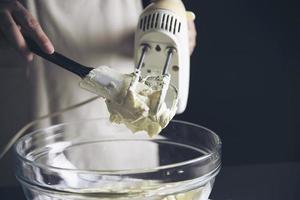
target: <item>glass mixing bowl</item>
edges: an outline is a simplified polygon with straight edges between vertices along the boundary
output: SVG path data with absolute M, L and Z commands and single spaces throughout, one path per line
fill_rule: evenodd
M 214 180 L 220 169 L 221 161 L 221 141 L 215 133 L 199 125 L 181 121 L 173 121 L 162 131 L 161 135 L 151 139 L 144 133 L 133 134 L 123 125 L 111 124 L 108 119 L 96 119 L 56 125 L 43 129 L 37 130 L 23 137 L 15 144 L 16 164 L 16 175 L 22 186 L 28 200 L 90 200 L 94 199 L 105 200 L 117 199 L 150 200 L 207 200 L 212 188 Z

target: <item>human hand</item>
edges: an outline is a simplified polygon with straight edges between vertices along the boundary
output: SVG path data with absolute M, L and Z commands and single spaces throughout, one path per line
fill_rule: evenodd
M 33 54 L 28 48 L 24 39 L 23 35 L 29 35 L 42 49 L 46 53 L 51 54 L 54 52 L 54 48 L 51 42 L 47 36 L 42 29 L 39 23 L 19 1 L 15 0 L 0 0 L 0 33 L 1 37 L 0 40 L 4 39 L 20 53 L 27 61 L 31 61 L 33 58 Z
M 194 20 L 195 20 L 195 14 L 193 12 L 187 11 L 187 21 L 188 29 L 189 45 L 190 54 L 191 56 L 193 52 L 196 45 L 196 42 L 197 32 Z

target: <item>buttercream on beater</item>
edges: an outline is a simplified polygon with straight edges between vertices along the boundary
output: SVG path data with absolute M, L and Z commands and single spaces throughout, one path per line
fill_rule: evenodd
M 153 87 L 144 81 L 139 81 L 132 87 L 130 87 L 136 77 L 134 73 L 130 74 L 122 74 L 106 66 L 100 66 L 89 73 L 80 84 L 81 87 L 105 98 L 107 107 L 110 114 L 110 121 L 115 123 L 124 124 L 131 130 L 134 132 L 142 131 L 146 131 L 151 137 L 160 133 L 163 128 L 165 128 L 174 116 L 177 108 L 177 95 L 173 98 L 170 109 L 164 101 L 156 113 L 156 108 L 161 92 L 159 87 Z

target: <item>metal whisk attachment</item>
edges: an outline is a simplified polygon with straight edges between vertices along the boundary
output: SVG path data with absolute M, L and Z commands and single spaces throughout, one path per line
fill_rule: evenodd
M 154 110 L 154 113 L 157 113 L 161 107 L 163 103 L 164 102 L 169 88 L 171 76 L 168 72 L 168 69 L 171 63 L 173 55 L 175 54 L 176 50 L 174 47 L 168 47 L 167 50 L 167 56 L 164 67 L 163 66 L 162 79 L 162 86 L 160 92 L 160 96 L 156 106 Z
M 176 52 L 176 49 L 173 47 L 169 47 L 165 50 L 167 50 L 167 55 L 166 60 L 162 69 L 162 74 L 160 75 L 155 79 L 159 84 L 155 84 L 160 86 L 160 95 L 156 105 L 155 106 L 153 111 L 152 109 L 153 114 L 156 114 L 160 109 L 165 100 L 169 88 L 171 76 L 168 72 L 169 66 L 171 65 L 173 56 Z M 134 90 L 134 88 L 137 82 L 140 81 L 141 75 L 141 69 L 144 63 L 145 58 L 147 53 L 150 49 L 150 45 L 146 44 L 142 44 L 141 56 L 140 56 L 138 64 L 135 70 L 135 77 L 131 84 L 130 89 Z M 153 76 L 157 76 L 157 74 L 153 74 Z

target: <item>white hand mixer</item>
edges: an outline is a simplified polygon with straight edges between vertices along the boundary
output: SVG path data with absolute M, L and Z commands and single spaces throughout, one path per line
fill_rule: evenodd
M 178 106 L 177 113 L 181 113 L 185 110 L 187 103 L 189 87 L 189 78 L 190 64 L 188 36 L 186 12 L 185 8 L 181 0 L 153 0 L 153 3 L 146 7 L 140 16 L 135 36 L 135 61 L 137 78 L 138 76 L 146 77 L 147 75 L 156 76 L 162 76 L 162 87 L 160 100 L 157 106 L 159 107 L 164 100 L 170 83 L 177 88 L 178 94 Z

